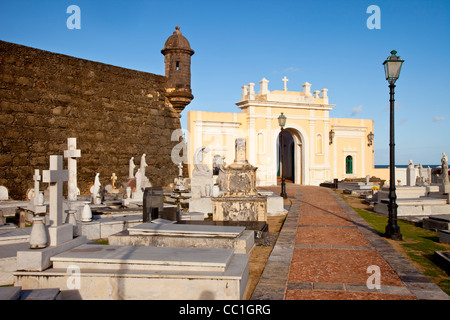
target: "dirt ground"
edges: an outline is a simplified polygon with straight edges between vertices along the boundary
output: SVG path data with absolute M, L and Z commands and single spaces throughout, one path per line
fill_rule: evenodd
M 244 300 L 249 300 L 262 274 L 265 267 L 266 263 L 275 244 L 284 221 L 287 214 L 279 216 L 267 216 L 267 223 L 269 227 L 269 231 L 266 236 L 266 240 L 262 243 L 255 243 L 255 245 L 250 252 L 249 267 L 249 278 L 246 290 L 244 294 Z

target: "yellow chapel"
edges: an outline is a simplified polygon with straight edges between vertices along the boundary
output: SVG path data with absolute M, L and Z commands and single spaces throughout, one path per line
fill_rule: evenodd
M 217 112 L 187 111 L 188 139 L 188 160 L 192 158 L 198 148 L 205 147 L 206 152 L 203 163 L 214 169 L 213 160 L 219 157 L 227 165 L 234 162 L 235 138 L 246 138 L 246 158 L 250 164 L 257 167 L 257 186 L 265 186 L 276 185 L 281 171 L 287 180 L 296 184 L 315 185 L 335 179 L 360 178 L 375 175 L 374 160 L 374 120 L 347 118 L 329 118 L 330 111 L 336 106 L 329 103 L 328 89 L 324 88 L 319 90 L 311 91 L 311 84 L 306 82 L 302 85 L 303 91 L 288 91 L 287 86 L 288 79 L 283 77 L 284 89 L 269 91 L 269 81 L 264 78 L 259 82 L 259 90 L 256 94 L 255 83 L 250 83 L 242 86 L 241 101 L 236 103 L 242 112 Z M 282 132 L 278 119 L 282 113 L 286 118 L 286 123 Z M 283 146 L 280 147 L 280 135 L 283 131 Z M 192 177 L 193 163 L 188 166 Z

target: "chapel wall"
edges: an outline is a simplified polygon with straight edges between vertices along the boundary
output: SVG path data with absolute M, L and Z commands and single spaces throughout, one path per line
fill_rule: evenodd
M 32 188 L 34 169 L 47 170 L 49 166 L 49 155 L 62 155 L 67 148 L 67 137 L 77 137 L 77 148 L 81 150 L 81 156 L 78 160 L 78 187 L 82 193 L 87 193 L 98 171 L 103 186 L 110 183 L 110 178 L 113 171 L 119 177 L 118 182 L 124 181 L 128 177 L 129 161 L 133 155 L 137 167 L 144 152 L 148 166 L 146 174 L 152 184 L 167 186 L 178 175 L 177 167 L 171 164 L 171 150 L 179 142 L 171 140 L 172 131 L 181 128 L 178 114 L 168 102 L 165 92 L 167 77 L 113 66 L 0 41 L 0 185 L 6 186 L 14 199 L 23 199 L 28 188 Z

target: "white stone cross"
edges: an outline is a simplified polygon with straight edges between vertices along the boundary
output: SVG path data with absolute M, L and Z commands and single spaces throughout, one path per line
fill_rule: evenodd
M 33 204 L 37 206 L 38 204 L 39 206 L 39 189 L 40 189 L 39 185 L 40 185 L 39 181 L 41 180 L 40 171 L 39 169 L 35 169 L 35 172 L 33 176 L 34 182 L 34 193 Z
M 284 82 L 284 91 L 287 91 L 287 82 L 289 81 L 286 76 L 281 80 Z
M 77 184 L 77 158 L 81 157 L 81 151 L 78 149 L 76 149 L 76 138 L 68 138 L 68 150 L 64 150 L 64 157 L 68 159 L 68 170 L 69 174 L 68 181 L 68 200 L 72 201 L 76 201 L 78 193 Z
M 50 158 L 50 170 L 43 170 L 43 182 L 50 183 L 49 190 L 50 188 L 49 197 L 50 204 L 49 209 L 49 225 L 55 227 L 60 226 L 63 222 L 63 182 L 68 181 L 69 175 L 68 170 L 63 170 L 63 157 L 61 156 L 52 155 Z

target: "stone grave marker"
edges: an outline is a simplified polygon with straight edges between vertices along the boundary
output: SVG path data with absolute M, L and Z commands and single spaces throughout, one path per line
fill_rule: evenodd
M 52 155 L 50 158 L 50 170 L 43 170 L 43 182 L 49 183 L 49 193 L 50 197 L 49 214 L 49 226 L 48 230 L 50 238 L 50 246 L 55 246 L 71 240 L 73 238 L 72 231 L 72 225 L 63 225 L 63 182 L 68 181 L 69 171 L 63 169 L 63 160 L 62 156 L 56 156 Z M 70 232 L 66 232 L 67 227 L 70 227 Z
M 49 241 L 45 244 L 39 241 L 46 236 L 42 233 L 43 221 L 44 217 L 40 217 L 41 220 L 34 221 L 40 224 L 41 230 L 37 233 L 38 239 L 33 239 L 34 247 L 27 250 L 17 252 L 17 270 L 34 271 L 41 271 L 51 266 L 51 258 L 52 256 L 80 245 L 86 242 L 86 237 L 80 236 L 73 238 L 73 224 L 64 224 L 63 219 L 63 183 L 68 180 L 68 171 L 63 169 L 63 156 L 52 155 L 50 158 L 50 166 L 49 170 L 44 170 L 42 174 L 42 181 L 49 184 L 49 214 L 48 225 L 45 227 L 48 233 Z
M 163 190 L 161 186 L 157 186 L 155 187 L 151 187 L 145 188 L 143 199 L 143 222 L 149 222 L 155 219 L 162 218 L 164 209 L 163 196 Z
M 412 160 L 409 160 L 409 164 L 406 171 L 407 173 L 407 181 L 406 185 L 409 186 L 414 186 L 416 182 L 416 179 L 415 168 Z
M 77 158 L 81 157 L 81 151 L 78 149 L 76 149 L 76 138 L 68 138 L 68 150 L 64 150 L 64 157 L 68 159 L 68 201 L 76 201 L 78 196 L 77 179 Z
M 9 199 L 9 195 L 8 190 L 6 187 L 2 186 L 0 186 L 0 201 L 3 200 L 7 200 Z

